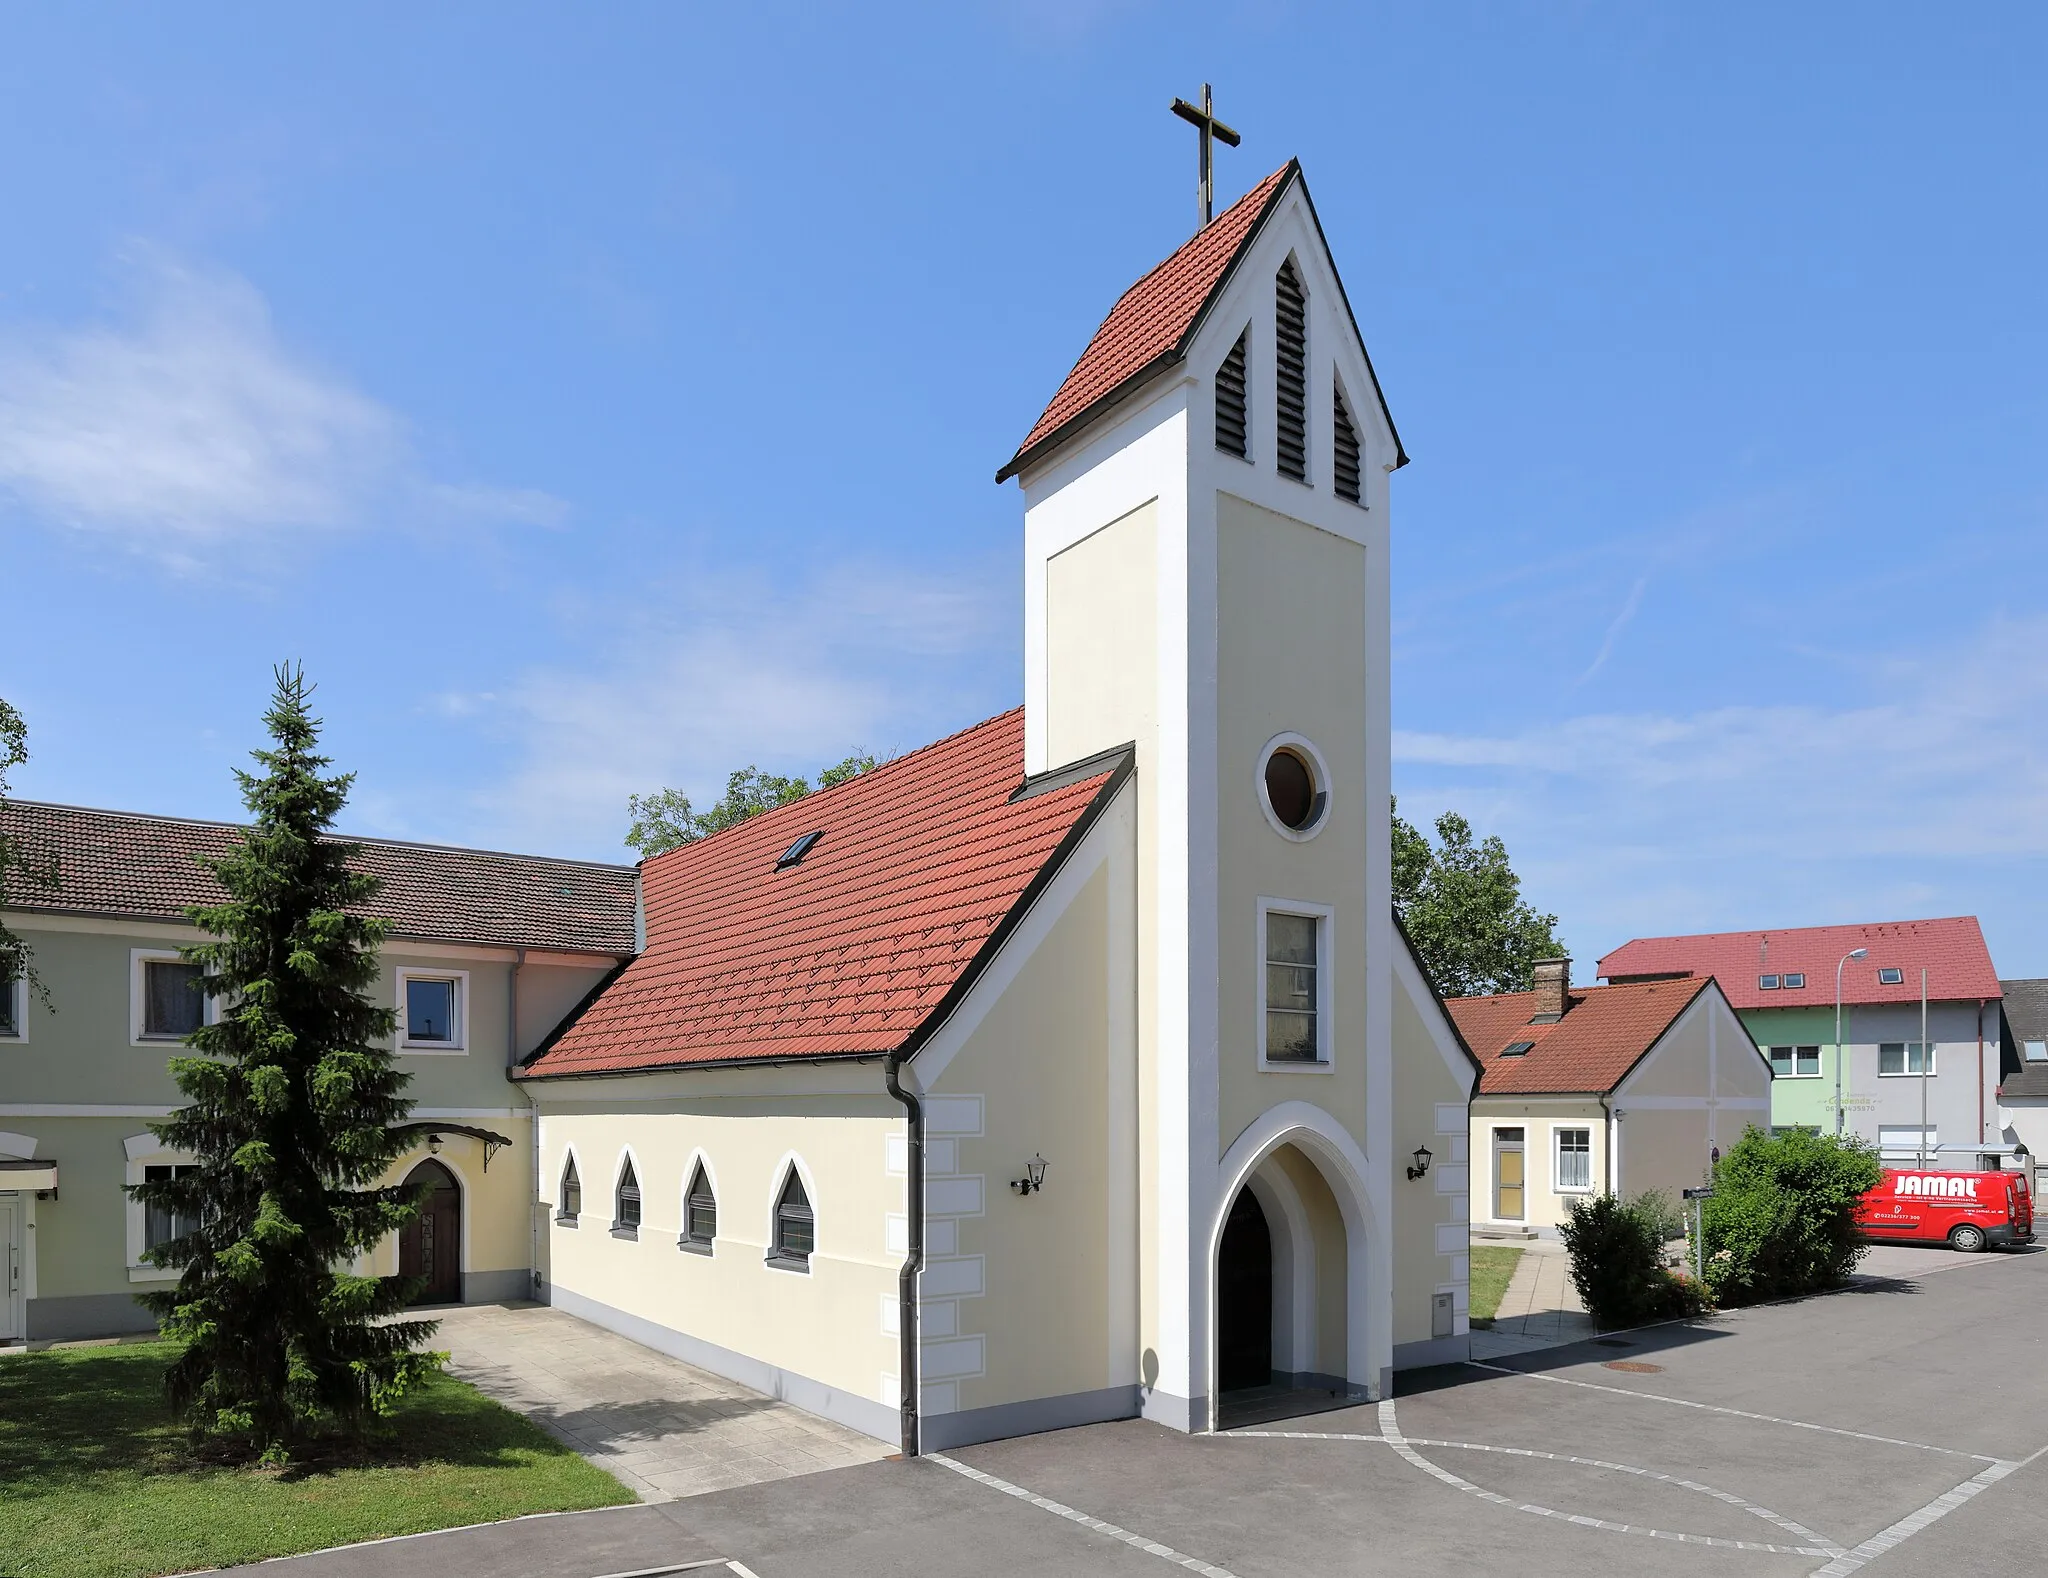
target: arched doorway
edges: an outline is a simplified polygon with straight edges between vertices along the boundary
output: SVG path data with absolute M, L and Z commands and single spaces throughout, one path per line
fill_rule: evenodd
M 1225 1394 L 1271 1385 L 1273 1369 L 1273 1253 L 1271 1232 L 1262 1208 L 1249 1186 L 1240 1189 L 1227 1218 L 1218 1255 L 1218 1389 Z
M 460 1303 L 461 1299 L 461 1215 L 459 1186 L 447 1167 L 432 1159 L 421 1161 L 404 1179 L 407 1186 L 427 1185 L 424 1204 L 418 1216 L 401 1230 L 399 1240 L 399 1275 L 423 1279 L 423 1285 L 412 1301 L 416 1304 Z

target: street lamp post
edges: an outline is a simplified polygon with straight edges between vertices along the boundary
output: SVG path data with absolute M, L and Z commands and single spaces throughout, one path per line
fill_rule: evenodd
M 1843 1135 L 1845 1121 L 1843 1068 L 1845 1059 L 1845 1050 L 1842 1043 L 1842 972 L 1848 961 L 1867 957 L 1867 948 L 1859 947 L 1845 954 L 1837 965 L 1835 1025 L 1835 1083 L 1836 1135 L 1838 1139 Z

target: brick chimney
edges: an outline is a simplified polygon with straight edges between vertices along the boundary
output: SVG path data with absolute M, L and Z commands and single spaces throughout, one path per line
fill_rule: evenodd
M 1561 1018 L 1567 1010 L 1570 990 L 1570 961 L 1569 956 L 1535 961 L 1533 969 L 1536 1015 L 1540 1017 Z

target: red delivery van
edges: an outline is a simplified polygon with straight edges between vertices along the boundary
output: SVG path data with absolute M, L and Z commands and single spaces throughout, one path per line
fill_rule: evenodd
M 1990 1246 L 2025 1244 L 2034 1240 L 2031 1200 L 2026 1174 L 2019 1171 L 1962 1172 L 1886 1168 L 1880 1185 L 1861 1197 L 1855 1218 L 1862 1234 L 1871 1241 L 1945 1242 L 1958 1251 L 1975 1252 Z

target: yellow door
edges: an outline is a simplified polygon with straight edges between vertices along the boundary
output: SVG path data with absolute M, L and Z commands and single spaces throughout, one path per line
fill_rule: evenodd
M 1496 1185 L 1495 1220 L 1522 1220 L 1524 1216 L 1524 1168 L 1523 1131 L 1519 1129 L 1495 1130 L 1495 1173 Z

